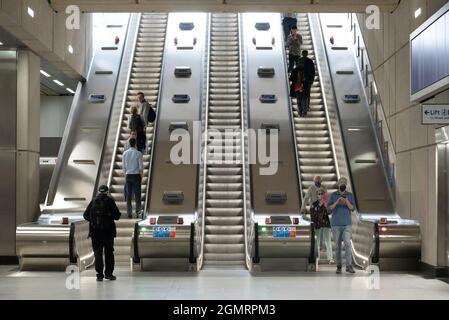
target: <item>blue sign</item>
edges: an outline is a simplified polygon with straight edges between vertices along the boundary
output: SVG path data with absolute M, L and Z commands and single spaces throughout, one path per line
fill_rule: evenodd
M 90 103 L 104 103 L 106 100 L 106 96 L 101 94 L 91 94 L 88 99 Z
M 345 95 L 343 99 L 345 103 L 356 103 L 360 102 L 360 96 L 358 95 Z
M 275 103 L 277 102 L 277 98 L 276 95 L 272 95 L 264 94 L 265 95 L 261 95 L 260 100 L 263 103 Z
M 176 233 L 175 229 L 174 227 L 164 226 L 155 226 L 153 229 L 153 238 L 174 238 Z
M 273 226 L 273 237 L 276 238 L 292 238 L 296 237 L 296 229 L 295 227 L 279 226 Z
M 188 103 L 190 100 L 190 96 L 186 94 L 175 94 L 172 99 L 173 102 L 178 103 Z

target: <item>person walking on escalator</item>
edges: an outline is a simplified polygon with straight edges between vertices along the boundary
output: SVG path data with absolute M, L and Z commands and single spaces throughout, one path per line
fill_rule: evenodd
M 142 153 L 145 153 L 146 145 L 146 134 L 145 123 L 142 117 L 138 112 L 138 110 L 136 106 L 132 106 L 134 107 L 131 107 L 131 114 L 129 118 L 128 125 L 128 129 L 137 133 L 137 140 L 136 138 L 137 146 L 137 150 Z
M 286 44 L 287 42 L 287 40 L 290 34 L 292 27 L 297 25 L 297 21 L 298 21 L 296 17 L 296 13 L 284 13 L 283 16 L 282 23 L 284 35 L 284 40 Z
M 304 81 L 305 77 L 304 73 L 304 69 L 302 65 L 298 65 L 292 72 L 290 76 L 291 85 L 290 90 L 290 98 L 296 98 L 297 101 L 298 113 L 300 117 L 305 117 L 307 114 L 307 98 L 306 94 Z
M 108 186 L 102 185 L 99 189 L 99 194 L 90 202 L 83 215 L 84 219 L 89 221 L 89 237 L 91 237 L 95 260 L 95 268 L 97 275 L 97 281 L 101 281 L 105 278 L 109 280 L 116 280 L 116 278 L 113 274 L 114 268 L 114 239 L 116 236 L 116 228 L 115 221 L 120 219 L 121 214 L 114 200 L 108 194 Z M 103 260 L 103 253 L 104 255 L 104 263 Z
M 323 241 L 326 249 L 327 260 L 329 264 L 334 264 L 333 257 L 331 238 L 331 226 L 328 211 L 326 207 L 326 192 L 325 188 L 321 187 L 316 190 L 316 200 L 311 206 L 310 210 L 311 220 L 313 223 L 315 232 L 316 240 L 316 249 L 317 259 L 320 260 L 321 248 L 321 241 Z
M 306 207 L 314 203 L 318 200 L 318 191 L 320 188 L 324 189 L 325 193 L 327 192 L 324 185 L 322 183 L 322 177 L 320 176 L 315 176 L 313 180 L 313 184 L 311 185 L 307 191 L 302 204 L 301 208 L 301 212 L 302 214 L 306 214 Z
M 127 202 L 127 212 L 128 218 L 132 219 L 132 195 L 134 195 L 136 204 L 136 216 L 138 217 L 142 214 L 141 191 L 141 187 L 144 167 L 143 166 L 143 154 L 136 149 L 137 141 L 133 137 L 129 142 L 130 144 L 130 149 L 123 153 L 123 157 L 122 161 L 123 165 L 123 170 L 126 176 L 125 183 L 125 191 L 124 189 L 126 204 Z
M 353 194 L 347 191 L 347 187 L 348 183 L 346 178 L 340 178 L 337 184 L 338 190 L 331 195 L 327 203 L 328 208 L 332 215 L 331 224 L 333 236 L 336 246 L 336 252 L 337 274 L 341 274 L 342 270 L 341 247 L 341 243 L 344 242 L 345 252 L 346 272 L 353 274 L 355 273 L 352 263 L 352 250 L 351 246 L 352 236 L 352 212 L 355 208 L 355 203 Z
M 288 71 L 290 74 L 297 65 L 298 65 L 301 58 L 301 45 L 303 44 L 303 40 L 302 35 L 298 34 L 298 30 L 296 25 L 294 25 L 291 29 L 290 34 L 287 39 L 287 47 L 289 52 L 288 57 L 289 55 L 289 62 Z
M 145 142 L 146 140 L 146 133 L 149 123 L 154 123 L 154 122 L 156 118 L 156 114 L 153 108 L 146 99 L 144 94 L 143 92 L 139 92 L 137 93 L 138 105 L 138 112 L 143 120 L 144 122 Z
M 130 139 L 134 139 L 133 138 L 137 140 L 137 132 L 135 130 L 131 130 L 129 137 L 124 146 L 124 148 L 123 152 L 124 152 L 130 149 L 130 142 L 129 144 Z
M 306 49 L 302 51 L 302 56 L 299 60 L 298 64 L 304 72 L 303 85 L 304 95 L 306 99 L 305 103 L 306 111 L 306 115 L 310 108 L 310 101 L 311 89 L 313 84 L 315 80 L 316 70 L 313 60 L 308 57 L 309 53 Z

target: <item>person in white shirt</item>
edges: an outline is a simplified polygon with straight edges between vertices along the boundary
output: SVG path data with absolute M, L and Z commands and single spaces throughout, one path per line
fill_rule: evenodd
M 127 204 L 127 210 L 128 218 L 132 218 L 132 212 L 131 195 L 134 194 L 136 203 L 136 216 L 138 217 L 142 214 L 141 191 L 141 186 L 143 175 L 144 166 L 143 165 L 143 154 L 136 149 L 137 142 L 135 138 L 129 139 L 130 149 L 124 152 L 122 161 L 123 165 L 123 170 L 126 176 L 125 191 L 125 197 Z

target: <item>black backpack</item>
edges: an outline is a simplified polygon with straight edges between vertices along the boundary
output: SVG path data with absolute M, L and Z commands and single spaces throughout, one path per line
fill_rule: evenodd
M 98 195 L 94 200 L 90 212 L 90 225 L 94 231 L 103 230 L 108 230 L 112 229 L 114 223 L 108 205 L 108 197 L 103 195 Z
M 131 130 L 135 130 L 138 132 L 142 132 L 144 131 L 143 124 L 141 118 L 142 117 L 138 114 L 134 114 L 131 116 L 130 123 L 130 128 Z
M 151 107 L 149 107 L 148 117 L 147 121 L 150 123 L 153 123 L 156 119 L 156 114 L 153 108 Z

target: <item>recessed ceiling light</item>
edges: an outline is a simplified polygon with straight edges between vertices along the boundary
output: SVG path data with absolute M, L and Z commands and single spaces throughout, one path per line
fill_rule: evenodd
M 69 44 L 68 49 L 69 53 L 73 54 L 74 51 L 72 46 L 70 45 Z
M 359 128 L 358 128 L 349 128 L 348 131 L 351 132 L 359 132 L 363 130 Z
M 64 86 L 65 85 L 61 82 L 55 79 L 55 80 L 52 81 L 54 82 L 60 86 Z
M 66 91 L 71 92 L 69 93 L 75 94 L 75 91 L 71 90 L 73 89 L 67 88 L 66 87 Z
M 0 41 L 0 46 L 4 45 L 2 44 L 4 43 Z
M 40 73 L 46 77 L 49 78 L 47 77 L 51 77 L 50 74 L 49 74 L 43 70 L 40 70 Z
M 28 15 L 32 17 L 33 19 L 34 17 L 34 10 L 30 7 L 28 7 L 27 10 Z
M 415 12 L 415 19 L 419 17 L 422 13 L 422 9 L 420 8 L 418 8 Z

